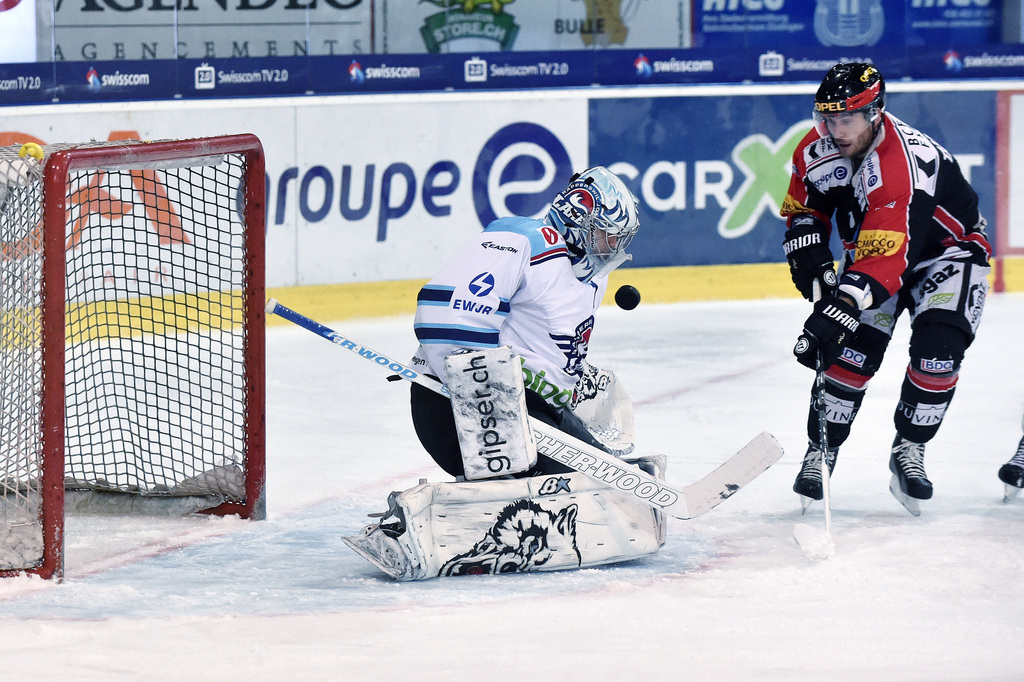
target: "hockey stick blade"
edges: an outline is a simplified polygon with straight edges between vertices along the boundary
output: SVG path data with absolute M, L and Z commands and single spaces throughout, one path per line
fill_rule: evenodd
M 830 533 L 821 530 L 804 523 L 799 523 L 794 526 L 794 539 L 808 557 L 813 560 L 827 559 L 834 556 L 835 550 Z
M 587 476 L 633 496 L 680 519 L 690 519 L 705 513 L 730 497 L 781 458 L 784 450 L 771 434 L 762 432 L 716 469 L 698 481 L 680 489 L 675 488 L 634 466 L 532 417 L 529 421 L 536 442 L 538 454 L 545 456 Z M 405 379 L 447 396 L 447 387 L 435 378 L 420 373 L 389 357 L 348 339 L 337 332 L 283 305 L 271 297 L 266 304 L 266 313 L 277 315 L 332 342 L 336 345 Z

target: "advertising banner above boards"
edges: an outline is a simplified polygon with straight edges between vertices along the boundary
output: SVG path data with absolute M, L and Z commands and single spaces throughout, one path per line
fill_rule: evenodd
M 205 59 L 423 53 L 520 51 L 568 51 L 595 48 L 682 48 L 691 47 L 690 0 L 397 0 L 82 0 L 40 0 L 35 29 L 27 27 L 37 43 L 34 59 L 41 61 L 101 61 L 155 59 Z M 2 0 L 7 3 L 28 0 Z
M 0 101 L 3 105 L 100 102 L 311 95 L 430 92 L 457 90 L 508 90 L 586 88 L 593 86 L 629 86 L 743 83 L 817 83 L 830 66 L 839 61 L 864 61 L 876 64 L 891 83 L 902 80 L 1024 79 L 1024 44 L 977 50 L 921 48 L 904 50 L 810 48 L 710 50 L 616 50 L 415 55 L 373 55 L 110 61 L 0 64 Z
M 373 52 L 371 2 L 366 0 L 35 0 L 38 6 L 36 27 L 37 61 L 82 61 L 91 62 L 174 59 L 211 59 L 361 54 Z
M 639 200 L 642 229 L 630 247 L 633 267 L 782 262 L 783 221 L 777 214 L 788 184 L 791 151 L 811 125 L 810 94 L 779 94 L 773 89 L 749 86 L 741 93 L 730 87 L 704 88 L 698 93 L 646 96 L 636 90 L 595 98 L 583 89 L 567 93 L 475 93 L 351 98 L 292 98 L 215 102 L 138 103 L 109 108 L 74 106 L 12 108 L 0 131 L 0 144 L 125 138 L 160 139 L 252 132 L 264 142 L 267 174 L 267 284 L 285 286 L 429 278 L 470 237 L 498 216 L 542 214 L 573 171 L 601 163 L 620 175 Z M 1022 210 L 1004 186 L 1021 184 L 1011 166 L 997 175 L 997 139 L 1018 157 L 1023 125 L 1015 135 L 996 104 L 1011 95 L 985 90 L 948 92 L 908 91 L 905 84 L 888 101 L 892 112 L 947 146 L 979 192 L 983 214 L 994 224 L 998 196 L 1011 203 L 1014 216 Z M 94 227 L 107 229 L 98 217 Z
M 748 47 L 776 48 L 780 45 L 819 46 L 847 49 L 881 46 L 892 48 L 930 45 L 968 47 L 998 45 L 1005 40 L 1002 17 L 1003 0 L 817 0 L 813 2 L 800 2 L 792 0 L 694 0 L 694 46 L 725 48 Z
M 405 0 L 377 0 L 376 53 L 480 53 L 500 51 L 565 51 L 607 48 L 646 49 L 691 47 L 691 0 L 506 0 L 426 0 L 416 3 Z
M 933 45 L 959 49 L 1019 41 L 1020 35 L 1019 3 L 1006 5 L 1018 19 L 1003 22 L 1003 0 L 716 0 L 391 0 L 9 0 L 0 0 L 0 27 L 9 61 L 93 61 L 331 56 L 361 54 L 481 53 L 610 49 L 648 50 L 699 47 L 721 49 L 797 47 L 831 47 L 844 49 Z

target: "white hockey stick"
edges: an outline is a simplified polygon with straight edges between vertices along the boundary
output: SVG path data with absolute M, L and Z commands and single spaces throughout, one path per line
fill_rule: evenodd
M 654 507 L 662 509 L 676 518 L 689 519 L 704 514 L 735 493 L 781 458 L 783 450 L 774 437 L 766 432 L 761 433 L 716 469 L 695 483 L 679 488 L 672 487 L 634 466 L 534 418 L 529 418 L 536 442 L 538 453 L 610 486 L 631 494 Z M 276 314 L 389 371 L 408 381 L 420 384 L 442 395 L 448 395 L 447 387 L 438 380 L 420 373 L 393 359 L 346 338 L 335 331 L 280 304 L 274 299 L 268 299 L 266 313 Z

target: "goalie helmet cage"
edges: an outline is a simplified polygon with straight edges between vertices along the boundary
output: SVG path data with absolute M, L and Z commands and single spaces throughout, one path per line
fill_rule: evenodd
M 0 577 L 32 573 L 59 580 L 64 576 L 64 512 L 73 510 L 184 514 L 196 512 L 256 519 L 265 518 L 265 311 L 265 180 L 263 148 L 255 135 L 237 135 L 202 139 L 0 148 Z

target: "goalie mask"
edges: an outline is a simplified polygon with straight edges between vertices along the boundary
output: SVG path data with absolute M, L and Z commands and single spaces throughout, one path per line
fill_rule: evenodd
M 636 199 L 619 178 L 605 168 L 599 166 L 584 171 L 572 177 L 567 188 L 557 195 L 549 211 L 548 222 L 560 232 L 568 248 L 574 273 L 580 281 L 587 282 L 596 277 L 607 275 L 619 265 L 632 257 L 625 250 L 639 228 L 638 209 Z

